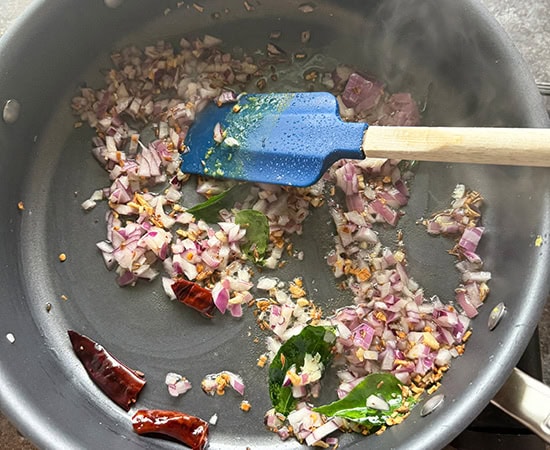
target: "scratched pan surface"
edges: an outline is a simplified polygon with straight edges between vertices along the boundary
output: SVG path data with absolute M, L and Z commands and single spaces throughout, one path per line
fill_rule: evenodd
M 99 85 L 99 69 L 108 66 L 108 52 L 126 43 L 147 44 L 166 37 L 199 36 L 206 32 L 223 38 L 228 47 L 264 48 L 270 30 L 283 30 L 282 47 L 293 48 L 301 31 L 310 29 L 315 51 L 367 69 L 389 83 L 390 89 L 411 91 L 419 100 L 429 92 L 423 123 L 438 125 L 547 126 L 544 111 L 534 85 L 519 56 L 485 10 L 472 1 L 318 1 L 312 14 L 298 11 L 299 1 L 261 1 L 249 13 L 240 1 L 203 1 L 204 13 L 170 1 L 128 1 L 113 10 L 99 0 L 80 2 L 50 0 L 36 3 L 0 45 L 0 92 L 3 101 L 12 97 L 21 103 L 20 118 L 13 124 L 0 123 L 1 224 L 0 407 L 41 448 L 177 448 L 177 443 L 135 436 L 128 414 L 109 401 L 90 381 L 71 351 L 65 330 L 74 329 L 97 340 L 128 365 L 144 372 L 148 382 L 137 405 L 141 408 L 177 409 L 206 418 L 218 412 L 219 424 L 211 432 L 211 448 L 297 448 L 295 441 L 284 442 L 264 430 L 262 416 L 269 406 L 265 371 L 254 365 L 264 346 L 252 340 L 258 334 L 251 313 L 242 320 L 219 316 L 210 321 L 165 298 L 158 281 L 131 289 L 117 288 L 113 274 L 106 271 L 94 243 L 104 238 L 104 206 L 84 214 L 79 205 L 97 187 L 107 184 L 106 176 L 90 154 L 91 130 L 74 128 L 68 102 L 83 80 Z M 447 399 L 442 409 L 424 419 L 416 408 L 405 423 L 367 441 L 370 448 L 439 448 L 452 439 L 484 408 L 515 364 L 533 332 L 548 291 L 549 252 L 544 252 L 550 225 L 550 173 L 541 169 L 422 164 L 412 185 L 412 198 L 403 222 L 412 275 L 432 293 L 449 299 L 458 277 L 445 250 L 450 244 L 441 239 L 429 239 L 414 221 L 428 213 L 446 205 L 455 183 L 462 182 L 481 191 L 487 200 L 484 224 L 488 230 L 481 249 L 494 276 L 491 295 L 474 324 L 474 333 L 464 357 L 455 361 L 441 388 Z M 295 243 L 307 254 L 303 263 L 290 262 L 281 279 L 300 273 L 316 301 L 328 311 L 348 301 L 335 290 L 323 257 L 330 245 L 327 211 L 320 211 L 306 222 L 304 237 Z M 230 393 L 223 397 L 207 398 L 198 387 L 203 375 L 225 369 L 243 374 L 252 410 L 246 414 L 237 409 L 240 399 Z M 195 387 L 181 399 L 169 398 L 163 379 L 168 371 L 184 373 Z M 490 308 L 503 300 L 509 311 L 498 329 L 489 334 L 486 324 Z M 363 448 L 365 439 L 345 435 L 342 447 Z M 543 248 L 533 246 L 536 235 L 544 236 Z M 13 333 L 17 340 L 11 345 L 3 335 Z M 62 251 L 69 257 L 62 265 L 57 258 Z M 20 199 L 26 205 L 23 212 L 15 207 Z M 220 20 L 211 16 L 220 10 Z

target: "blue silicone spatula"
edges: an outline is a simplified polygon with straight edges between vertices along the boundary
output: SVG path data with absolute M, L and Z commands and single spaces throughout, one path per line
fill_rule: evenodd
M 321 92 L 308 93 L 244 94 L 238 102 L 219 106 L 212 103 L 199 113 L 186 138 L 187 152 L 183 155 L 182 172 L 216 177 L 303 187 L 315 183 L 334 162 L 342 158 L 361 159 L 367 157 L 446 162 L 537 166 L 550 166 L 550 129 L 430 127 L 394 127 L 370 126 L 365 123 L 343 122 L 339 116 L 336 98 L 332 94 Z

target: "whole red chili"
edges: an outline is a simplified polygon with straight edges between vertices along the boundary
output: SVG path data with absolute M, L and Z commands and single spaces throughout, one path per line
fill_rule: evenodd
M 212 298 L 211 291 L 198 285 L 199 284 L 182 279 L 177 279 L 171 286 L 172 289 L 178 300 L 188 306 L 200 312 L 206 317 L 211 318 L 213 313 L 215 310 L 215 305 Z
M 200 418 L 177 411 L 155 410 L 138 410 L 132 418 L 132 423 L 134 431 L 139 434 L 158 433 L 171 437 L 180 441 L 194 450 L 202 450 L 207 446 L 209 427 L 208 423 Z
M 133 403 L 135 403 L 140 392 L 146 383 L 142 374 L 126 366 L 110 354 L 100 345 L 89 338 L 69 329 L 68 334 L 71 341 L 74 352 L 85 368 L 89 376 L 92 380 L 111 400 L 124 409 L 128 411 Z

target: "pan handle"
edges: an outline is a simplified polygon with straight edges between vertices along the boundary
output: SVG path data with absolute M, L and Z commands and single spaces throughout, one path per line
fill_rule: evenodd
M 531 430 L 544 440 L 546 443 L 550 444 L 550 388 L 541 382 L 530 376 L 515 367 L 513 372 L 501 389 L 492 400 L 492 403 L 513 417 Z

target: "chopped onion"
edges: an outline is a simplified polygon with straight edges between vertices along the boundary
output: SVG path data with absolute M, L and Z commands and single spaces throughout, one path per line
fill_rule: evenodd
M 93 209 L 97 204 L 94 200 L 88 199 L 81 204 L 82 209 L 86 210 L 87 211 Z
M 217 392 L 218 394 L 223 395 L 224 390 L 227 385 L 231 386 L 233 389 L 241 395 L 244 395 L 245 386 L 241 377 L 233 372 L 227 371 L 223 371 L 215 374 L 210 374 L 203 378 L 201 382 L 201 387 L 205 393 L 212 395 Z
M 484 230 L 479 224 L 480 198 L 460 184 L 454 189 L 451 207 L 425 221 L 428 233 L 452 235 L 458 240 L 452 252 L 461 259 L 456 265 L 464 283 L 456 289 L 457 310 L 434 298 L 427 299 L 420 285 L 409 276 L 405 251 L 384 246 L 376 229 L 379 224 L 395 226 L 403 213 L 401 208 L 408 203 L 409 190 L 396 160 L 366 158 L 361 161 L 343 160 L 334 164 L 314 187 L 302 189 L 260 184 L 251 186 L 248 193 L 220 211 L 217 225 L 198 220 L 181 205 L 183 188 L 189 176 L 179 170 L 187 132 L 197 114 L 212 100 L 219 106 L 238 101 L 237 89 L 264 76 L 264 61 L 245 55 L 239 58 L 216 48 L 222 41 L 206 34 L 203 39 L 181 40 L 178 50 L 164 40 L 142 50 L 130 46 L 112 57 L 115 68 L 108 73 L 105 89 L 82 88 L 71 104 L 75 114 L 96 130 L 92 153 L 109 175 L 109 182 L 81 205 L 86 210 L 93 208 L 98 200 L 108 200 L 106 240 L 96 244 L 108 269 L 114 269 L 119 286 L 127 286 L 159 276 L 159 265 L 169 277 L 161 276 L 162 287 L 171 299 L 173 278 L 183 277 L 210 288 L 215 307 L 236 317 L 243 316 L 243 305 L 259 304 L 258 323 L 266 324 L 271 333 L 267 340 L 269 355 L 272 359 L 284 342 L 310 324 L 331 325 L 336 329 L 335 362 L 340 380 L 337 394 L 341 399 L 370 372 L 391 372 L 405 385 L 449 364 L 469 327 L 469 317 L 474 317 L 487 294 L 490 275 L 476 251 Z M 333 247 L 326 259 L 341 286 L 354 296 L 354 303 L 323 319 L 301 284 L 281 281 L 267 272 L 285 263 L 291 235 L 300 235 L 311 209 L 327 202 L 336 230 Z M 416 125 L 419 121 L 419 110 L 410 93 L 386 93 L 381 82 L 357 73 L 352 67 L 341 65 L 321 75 L 319 81 L 336 95 L 342 119 L 388 125 Z M 312 446 L 343 425 L 339 419 L 325 420 L 303 401 L 286 419 L 273 411 L 266 414 L 266 425 L 285 439 L 292 434 Z M 270 238 L 264 261 L 264 275 L 255 281 L 246 267 L 241 245 L 246 241 L 246 229 L 235 223 L 235 211 L 248 208 L 263 213 L 268 218 Z M 297 399 L 316 397 L 324 368 L 317 355 L 307 355 L 301 367 L 292 367 L 284 381 Z M 226 371 L 205 377 L 201 384 L 204 391 L 213 394 L 229 385 L 243 396 L 244 384 L 239 375 Z M 197 194 L 209 198 L 234 186 L 235 182 L 205 178 L 198 181 Z M 222 146 L 239 147 L 237 136 L 227 136 L 219 123 L 213 129 L 214 142 Z M 166 380 L 172 396 L 182 394 L 188 387 L 181 376 L 170 373 Z M 289 57 L 272 42 L 267 47 L 270 64 Z M 388 410 L 387 402 L 376 395 L 365 400 L 370 408 Z M 157 136 L 152 142 L 145 141 L 146 130 L 134 129 L 139 124 L 151 125 Z M 341 191 L 341 198 L 323 195 L 335 187 Z M 303 250 L 288 250 L 288 254 L 302 260 Z M 255 288 L 268 298 L 254 299 Z
M 383 399 L 375 394 L 371 394 L 366 400 L 366 406 L 369 408 L 377 409 L 378 410 L 385 411 L 389 410 L 389 406 L 387 402 Z
M 166 375 L 165 379 L 165 383 L 168 387 L 169 394 L 174 397 L 177 397 L 187 392 L 192 387 L 190 382 L 184 377 L 176 373 L 171 372 Z
M 331 433 L 337 430 L 340 426 L 333 420 L 331 420 L 317 428 L 307 436 L 305 441 L 307 446 L 312 446 L 317 442 L 321 440 Z
M 256 284 L 256 288 L 262 290 L 268 291 L 276 287 L 278 282 L 279 281 L 275 278 L 267 277 L 261 277 Z
M 214 141 L 218 143 L 222 143 L 225 139 L 225 135 L 221 125 L 218 121 L 215 126 L 213 132 L 213 137 Z
M 352 108 L 359 113 L 373 108 L 377 105 L 381 98 L 383 93 L 383 88 L 382 84 L 376 81 L 367 79 L 362 77 L 356 73 L 352 73 L 349 77 L 346 86 L 342 95 L 342 100 L 346 107 Z
M 479 242 L 484 231 L 484 227 L 469 227 L 464 230 L 459 242 L 458 245 L 463 251 L 472 252 L 472 253 L 476 251 Z

